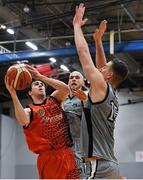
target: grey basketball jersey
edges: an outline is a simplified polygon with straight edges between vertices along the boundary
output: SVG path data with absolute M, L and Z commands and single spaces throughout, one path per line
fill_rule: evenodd
M 95 103 L 94 104 L 88 96 L 88 101 L 85 103 L 81 126 L 81 147 L 83 154 L 84 157 L 90 157 L 95 156 L 108 160 L 115 161 L 116 163 L 116 159 L 114 155 L 114 132 L 115 120 L 118 113 L 118 101 L 114 91 L 111 86 L 112 85 L 108 85 L 107 93 L 106 96 L 103 101 Z
M 75 138 L 80 138 L 81 121 L 82 109 L 83 109 L 81 100 L 80 100 L 76 97 L 73 96 L 73 97 L 68 96 L 70 97 L 66 99 L 63 103 L 64 110 L 66 113 L 68 120 L 70 128 L 70 130 L 72 135 L 73 141 L 74 139 Z

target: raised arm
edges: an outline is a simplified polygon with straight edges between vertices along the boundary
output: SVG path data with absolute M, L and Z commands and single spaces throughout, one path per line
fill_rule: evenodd
M 31 66 L 27 65 L 26 66 L 26 67 L 30 72 L 31 73 L 33 78 L 37 80 L 39 80 L 52 87 L 57 91 L 54 91 L 52 94 L 52 96 L 53 96 L 59 101 L 61 102 L 62 101 L 66 98 L 69 93 L 69 89 L 68 84 L 67 86 L 64 82 L 51 78 L 49 78 L 39 73 L 38 70 Z
M 106 83 L 102 75 L 99 71 L 94 65 L 92 60 L 91 57 L 87 43 L 85 39 L 81 28 L 84 23 L 86 22 L 86 18 L 84 21 L 83 18 L 85 10 L 85 8 L 83 4 L 81 3 L 77 9 L 76 7 L 76 12 L 73 20 L 74 32 L 74 37 L 77 50 L 82 67 L 86 77 L 90 83 L 91 87 L 92 90 L 97 92 L 98 91 L 105 91 L 105 90 L 107 87 Z
M 5 79 L 5 83 L 6 87 L 8 90 L 10 94 L 13 101 L 15 113 L 16 118 L 20 125 L 23 126 L 28 125 L 30 121 L 30 108 L 28 108 L 24 109 L 20 102 L 18 98 L 15 90 L 12 85 L 13 83 L 13 81 L 10 85 L 8 77 L 6 78 Z
M 94 41 L 95 41 L 96 51 L 96 60 L 95 58 L 96 67 L 99 69 L 105 66 L 107 62 L 106 60 L 106 56 L 105 55 L 103 46 L 102 41 L 103 36 L 105 31 L 106 31 L 106 26 L 107 22 L 108 21 L 105 20 L 101 21 L 101 22 L 99 26 L 99 30 L 98 28 L 93 35 Z

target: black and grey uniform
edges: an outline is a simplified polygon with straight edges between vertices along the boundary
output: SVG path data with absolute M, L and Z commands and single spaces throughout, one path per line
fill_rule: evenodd
M 80 143 L 80 139 L 81 123 L 81 119 L 83 108 L 83 102 L 76 97 L 75 96 L 71 97 L 69 96 L 63 103 L 64 110 L 66 113 L 70 128 L 71 136 L 72 134 L 73 144 L 73 149 L 75 153 L 76 161 L 80 171 L 81 178 L 85 178 L 84 170 L 84 166 L 83 161 L 81 157 Z
M 90 178 L 88 179 L 97 178 L 107 178 L 116 179 L 120 178 L 119 176 L 119 172 L 117 160 L 115 157 L 114 152 L 114 132 L 115 122 L 118 112 L 118 101 L 115 92 L 112 87 L 112 86 L 108 84 L 108 87 L 106 96 L 103 101 L 99 102 L 93 103 L 90 97 L 88 95 L 88 100 L 85 104 L 84 108 L 84 112 L 82 117 L 81 130 L 81 148 L 83 157 L 91 157 L 95 156 L 101 158 L 98 160 L 91 161 L 91 167 Z

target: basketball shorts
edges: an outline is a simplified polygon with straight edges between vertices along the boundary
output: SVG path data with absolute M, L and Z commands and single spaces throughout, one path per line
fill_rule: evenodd
M 102 159 L 98 159 L 100 160 L 90 160 L 90 167 L 88 173 L 89 171 L 87 179 L 120 179 L 119 167 L 117 163 L 110 161 Z
M 37 164 L 39 176 L 39 179 L 79 179 L 79 174 L 78 170 L 74 156 L 74 154 L 70 147 L 66 149 L 59 150 L 45 151 L 41 152 L 39 156 L 38 155 Z

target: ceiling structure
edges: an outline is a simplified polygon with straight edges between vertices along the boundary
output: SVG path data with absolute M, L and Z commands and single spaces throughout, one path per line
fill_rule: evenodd
M 82 0 L 84 1 L 76 0 L 4 0 L 0 0 L 0 24 L 4 25 L 8 28 L 13 28 L 16 34 L 12 35 L 8 34 L 5 29 L 0 28 L 0 46 L 1 46 L 7 49 L 12 53 L 24 52 L 26 58 L 20 58 L 20 61 L 25 61 L 36 66 L 50 63 L 49 59 L 50 55 L 47 55 L 51 50 L 53 57 L 56 57 L 57 61 L 55 64 L 51 65 L 51 69 L 58 69 L 58 73 L 56 77 L 66 82 L 68 77 L 68 73 L 64 72 L 59 68 L 61 64 L 65 65 L 71 70 L 69 71 L 76 70 L 82 71 L 78 58 L 76 55 L 75 46 L 73 36 L 73 30 L 72 21 L 74 14 L 75 8 L 80 2 L 84 2 L 86 8 L 86 12 L 85 16 L 89 19 L 83 29 L 84 34 L 88 43 L 91 47 L 91 53 L 94 60 L 95 54 L 94 44 L 92 34 L 97 29 L 100 22 L 104 19 L 108 20 L 107 30 L 103 39 L 106 50 L 107 57 L 108 59 L 112 58 L 124 60 L 128 65 L 130 73 L 126 81 L 121 84 L 120 88 L 128 88 L 132 90 L 136 89 L 141 91 L 143 87 L 143 15 L 143 0 Z M 1 67 L 0 76 L 4 80 L 4 76 L 8 67 L 18 61 L 15 58 L 5 60 L 0 54 L 0 69 Z M 1 102 L 9 100 L 9 95 L 6 89 L 3 80 L 0 84 L 1 87 L 0 92 L 0 96 Z M 32 41 L 38 48 L 37 58 L 30 56 L 31 50 L 25 44 L 26 41 Z M 111 36 L 114 37 L 115 53 L 110 55 L 109 49 Z M 41 51 L 46 53 L 46 55 L 38 56 Z M 21 98 L 24 98 L 23 92 L 19 92 Z M 111 35 L 114 30 L 114 36 Z

